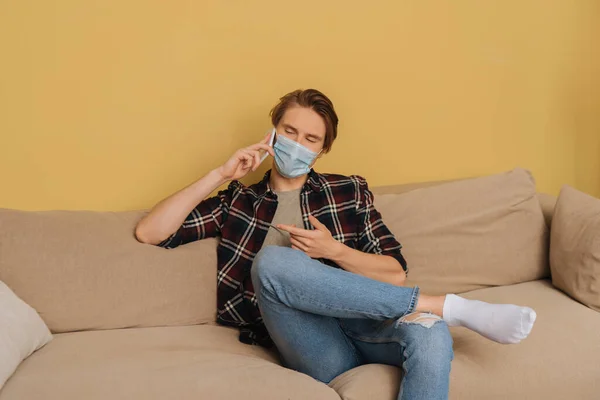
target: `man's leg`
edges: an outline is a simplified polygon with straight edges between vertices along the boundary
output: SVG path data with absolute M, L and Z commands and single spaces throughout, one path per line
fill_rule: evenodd
M 378 363 L 402 367 L 403 375 L 397 400 L 418 400 L 422 399 L 439 400 L 446 400 L 448 396 L 450 367 L 453 356 L 453 341 L 446 324 L 440 317 L 433 314 L 417 312 L 405 316 L 396 320 L 378 321 L 362 319 L 354 319 L 340 320 L 341 327 L 352 340 L 366 363 Z
M 359 354 L 351 340 L 343 332 L 337 319 L 330 317 L 311 313 L 295 309 L 281 302 L 268 291 L 263 288 L 261 279 L 265 278 L 264 271 L 258 276 L 259 268 L 253 267 L 251 276 L 261 314 L 266 327 L 278 350 L 283 362 L 284 366 L 306 374 L 322 382 L 328 383 L 340 374 L 361 364 Z
M 506 304 L 493 304 L 472 300 L 467 300 L 455 295 L 441 296 L 432 296 L 420 295 L 418 287 L 409 288 L 378 281 L 340 269 L 330 267 L 312 259 L 303 252 L 285 247 L 267 246 L 258 253 L 253 263 L 252 272 L 261 284 L 262 291 L 288 307 L 314 314 L 338 318 L 365 318 L 379 320 L 397 318 L 414 311 L 430 311 L 446 319 L 451 326 L 465 326 L 492 340 L 502 343 L 517 343 L 528 335 L 532 328 L 536 316 L 534 311 L 529 308 Z
M 293 309 L 273 298 L 266 292 L 260 288 L 260 282 L 256 279 L 254 284 L 257 295 L 258 304 L 266 327 L 278 350 L 284 366 L 308 375 L 324 383 L 328 383 L 336 377 L 346 371 L 362 364 L 359 354 L 350 338 L 344 334 L 337 319 Z
M 359 304 L 363 309 L 348 310 L 344 299 L 326 299 L 322 302 L 318 300 L 319 294 L 311 293 L 310 287 L 320 286 L 321 293 L 326 293 L 327 289 L 340 282 L 329 274 L 340 272 L 353 278 L 359 276 L 340 270 L 334 269 L 308 257 L 303 253 L 289 248 L 269 246 L 259 252 L 252 267 L 251 276 L 263 320 L 271 337 L 276 345 L 285 366 L 303 373 L 323 382 L 328 383 L 342 373 L 363 363 L 352 341 L 341 328 L 339 320 L 330 313 L 338 315 L 341 310 L 345 316 L 361 316 L 365 317 L 365 313 L 372 313 L 371 307 Z M 378 319 L 384 319 L 387 314 L 404 313 L 415 306 L 418 290 L 392 286 L 363 277 L 359 280 L 402 290 L 406 305 L 393 310 L 386 310 Z M 353 287 L 347 287 L 348 293 L 359 295 L 366 289 L 355 282 Z M 301 307 L 303 302 L 308 302 L 309 307 Z
M 267 246 L 257 254 L 252 267 L 252 284 L 259 283 L 260 291 L 255 287 L 255 292 L 294 309 L 318 315 L 339 318 L 366 318 L 380 320 L 399 317 L 414 311 L 419 297 L 419 289 L 398 286 L 378 281 L 340 269 L 333 268 L 311 258 L 301 251 L 285 247 Z

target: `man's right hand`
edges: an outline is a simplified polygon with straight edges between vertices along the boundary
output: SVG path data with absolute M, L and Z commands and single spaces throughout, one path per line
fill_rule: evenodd
M 262 141 L 248 147 L 237 150 L 224 164 L 217 169 L 223 180 L 228 181 L 241 179 L 251 171 L 255 171 L 261 163 L 260 159 L 261 155 L 259 151 L 264 150 L 274 157 L 274 152 L 272 147 L 268 145 L 271 134 L 269 133 Z

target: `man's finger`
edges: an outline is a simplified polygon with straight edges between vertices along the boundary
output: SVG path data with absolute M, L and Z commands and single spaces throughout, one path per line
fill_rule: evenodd
M 290 235 L 290 239 L 292 239 L 296 241 L 301 243 L 304 246 L 308 248 L 310 248 L 311 247 L 313 243 L 313 239 L 295 235 L 291 234 Z
M 306 246 L 298 240 L 292 237 L 291 236 L 290 241 L 292 245 L 292 248 L 295 248 L 305 252 L 308 250 L 307 246 Z
M 253 153 L 254 162 L 252 170 L 255 171 L 259 166 L 261 162 L 260 159 L 260 155 L 258 151 L 251 151 L 252 155 Z
M 258 143 L 246 148 L 249 150 L 263 150 L 274 156 L 274 151 L 272 147 L 267 144 L 259 143 Z
M 243 161 L 248 158 L 247 154 L 245 151 L 245 149 L 241 149 L 237 151 L 236 154 L 238 160 Z
M 270 137 L 271 139 L 272 132 L 270 132 L 266 134 L 264 138 L 260 143 L 263 143 L 268 144 L 270 141 Z
M 309 220 L 314 227 L 318 230 L 325 231 L 329 232 L 329 231 L 325 225 L 320 222 L 317 218 L 311 215 L 308 216 Z
M 256 161 L 255 156 L 253 152 L 246 149 L 244 149 L 242 150 L 245 156 L 247 164 L 251 169 L 253 169 Z
M 238 162 L 237 164 L 238 168 L 241 165 L 243 169 L 247 169 L 248 165 L 252 165 L 250 156 L 242 150 L 239 150 L 237 154 L 237 158 Z
M 314 238 L 317 233 L 317 232 L 309 230 L 301 229 L 294 226 L 288 225 L 278 224 L 276 227 L 289 233 L 297 236 L 309 238 Z

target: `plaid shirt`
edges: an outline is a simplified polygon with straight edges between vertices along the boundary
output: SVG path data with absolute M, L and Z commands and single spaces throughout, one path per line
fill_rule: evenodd
M 226 190 L 220 191 L 217 196 L 206 199 L 194 208 L 177 231 L 157 245 L 166 248 L 174 248 L 180 245 L 205 238 L 221 236 L 217 251 L 218 266 L 217 283 L 217 322 L 224 325 L 240 327 L 240 342 L 271 347 L 272 342 L 261 318 L 250 274 L 253 259 L 262 247 L 277 207 L 277 197 L 269 185 L 270 171 L 268 171 L 261 182 L 247 187 L 237 181 L 232 181 Z M 354 175 L 349 177 L 330 174 L 318 174 L 312 169 L 300 193 L 304 228 L 313 229 L 308 219 L 309 214 L 314 216 L 329 229 L 334 239 L 352 248 L 368 253 L 387 255 L 395 258 L 404 270 L 408 271 L 406 262 L 401 253 L 401 246 L 382 221 L 380 213 L 373 207 L 373 196 L 364 178 Z M 321 261 L 330 266 L 340 268 L 337 264 L 325 259 Z

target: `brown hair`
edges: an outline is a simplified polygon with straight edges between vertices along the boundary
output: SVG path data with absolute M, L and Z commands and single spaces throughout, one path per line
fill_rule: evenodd
M 337 132 L 338 118 L 334 108 L 333 104 L 329 98 L 319 91 L 315 89 L 300 90 L 300 89 L 289 93 L 280 98 L 280 102 L 270 111 L 270 114 L 273 126 L 277 126 L 288 108 L 294 105 L 312 109 L 316 112 L 323 118 L 326 128 L 326 132 L 324 140 L 323 152 L 326 153 L 330 151 L 333 143 L 337 136 Z

